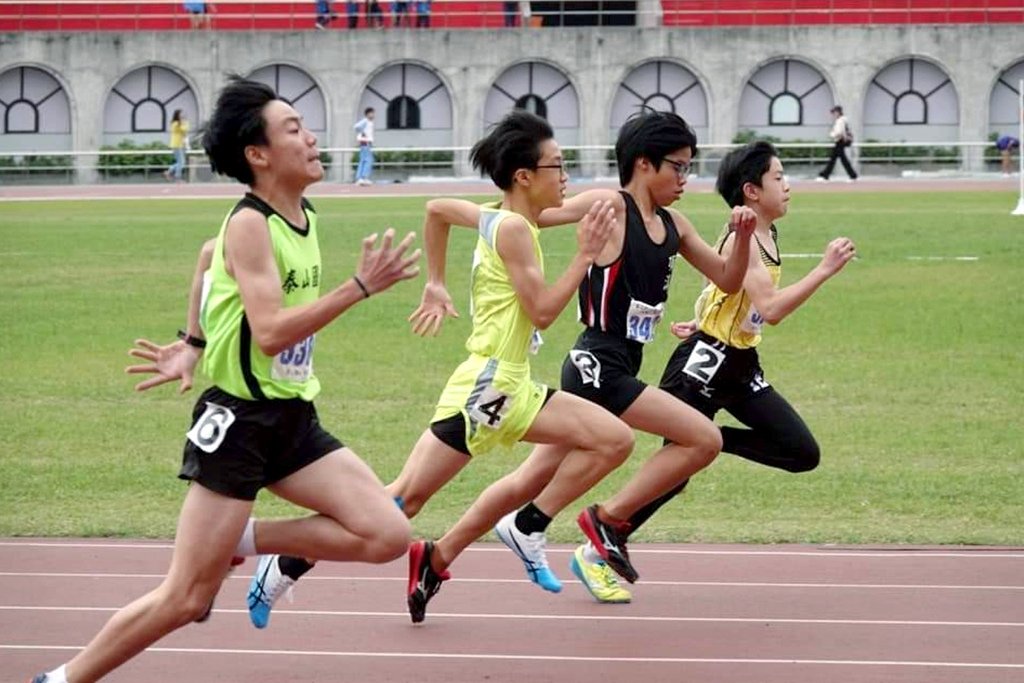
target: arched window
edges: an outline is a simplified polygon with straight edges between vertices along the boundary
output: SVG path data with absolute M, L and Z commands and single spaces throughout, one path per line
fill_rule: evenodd
M 386 124 L 388 129 L 420 129 L 420 112 L 419 105 L 413 98 L 406 95 L 400 95 L 391 100 L 387 106 Z
M 515 108 L 525 110 L 538 116 L 547 119 L 547 107 L 546 103 L 542 98 L 535 94 L 527 94 L 518 98 L 515 103 Z
M 533 112 L 546 119 L 556 129 L 560 129 L 559 138 L 560 142 L 571 145 L 579 125 L 579 101 L 575 90 L 566 73 L 548 64 L 540 62 L 522 62 L 509 67 L 492 84 L 484 105 L 484 122 L 486 126 L 496 123 L 511 109 L 518 108 Z
M 865 118 L 868 123 L 904 125 L 951 124 L 958 122 L 957 99 L 950 79 L 938 66 L 926 61 L 911 57 L 889 65 L 873 78 L 868 89 L 865 105 Z
M 757 71 L 746 84 L 741 95 L 739 121 L 741 128 L 757 129 L 772 126 L 785 127 L 828 125 L 828 111 L 835 103 L 830 89 L 824 77 L 812 66 L 801 61 L 787 58 L 770 62 Z
M 198 102 L 194 92 L 181 75 L 167 68 L 159 66 L 146 66 L 128 73 L 117 82 L 108 96 L 104 110 L 104 133 L 115 140 L 127 133 L 142 135 L 167 132 L 173 111 L 180 108 L 195 127 L 197 123 Z
M 33 67 L 15 67 L 0 74 L 0 134 L 17 134 L 70 133 L 70 107 L 67 95 L 55 78 L 44 70 Z
M 795 94 L 788 92 L 784 92 L 775 96 L 771 102 L 769 116 L 769 125 L 801 125 L 803 121 L 803 110 L 801 100 Z

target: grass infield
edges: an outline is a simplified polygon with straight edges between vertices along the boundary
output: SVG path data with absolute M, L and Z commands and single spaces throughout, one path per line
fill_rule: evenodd
M 781 249 L 784 256 L 783 284 L 791 283 L 812 268 L 828 240 L 841 234 L 855 239 L 860 256 L 781 326 L 767 329 L 760 356 L 769 381 L 801 412 L 822 446 L 823 460 L 817 471 L 799 475 L 778 472 L 724 454 L 674 503 L 662 510 L 637 537 L 646 541 L 1024 544 L 1022 497 L 1024 377 L 1023 219 L 1008 215 L 1016 200 L 1009 192 L 796 194 L 787 217 L 779 223 Z M 162 201 L 19 202 L 3 204 L 0 225 L 0 359 L 0 535 L 171 537 L 185 485 L 175 478 L 191 408 L 199 389 L 182 398 L 168 386 L 140 395 L 131 391 L 137 377 L 122 374 L 135 336 L 167 342 L 184 321 L 187 290 L 199 244 L 216 232 L 231 200 Z M 316 370 L 325 387 L 317 406 L 325 426 L 370 463 L 384 482 L 395 476 L 428 419 L 447 376 L 463 356 L 468 329 L 468 275 L 474 234 L 460 229 L 450 240 L 449 287 L 463 318 L 449 322 L 437 339 L 414 338 L 405 320 L 418 302 L 423 278 L 397 287 L 346 314 L 318 335 Z M 423 198 L 318 199 L 325 284 L 331 286 L 352 274 L 361 237 L 386 226 L 419 231 Z M 417 533 L 436 537 L 455 520 L 484 486 L 512 468 L 527 452 L 521 448 L 480 458 L 437 495 L 414 522 Z M 641 434 L 632 460 L 556 520 L 549 537 L 558 542 L 578 538 L 573 520 L 579 505 L 605 497 L 623 482 L 661 441 Z M 563 357 L 579 330 L 572 304 L 545 336 L 533 373 L 542 381 L 557 383 Z M 695 193 L 679 205 L 711 242 L 728 214 L 715 195 Z M 669 303 L 669 320 L 688 319 L 701 283 L 695 270 L 679 260 Z M 549 280 L 567 263 L 575 244 L 572 229 L 554 229 L 542 235 Z M 664 324 L 646 356 L 641 378 L 655 384 L 675 343 Z M 261 493 L 256 512 L 267 517 L 291 514 L 290 506 Z

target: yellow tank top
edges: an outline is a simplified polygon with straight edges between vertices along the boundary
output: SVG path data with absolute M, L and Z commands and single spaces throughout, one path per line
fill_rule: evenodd
M 526 363 L 536 330 L 519 301 L 504 263 L 496 249 L 498 231 L 505 220 L 519 214 L 485 205 L 481 209 L 477 240 L 472 268 L 470 309 L 474 327 L 465 345 L 471 353 L 514 363 Z M 543 257 L 540 245 L 538 227 L 527 220 L 533 243 L 535 255 L 543 272 Z
M 761 339 L 764 319 L 758 312 L 744 289 L 732 294 L 727 294 L 710 282 L 702 292 L 695 303 L 695 316 L 700 330 L 734 348 L 743 349 L 756 347 Z M 781 273 L 781 253 L 777 261 L 757 239 L 760 258 L 771 276 L 774 286 L 779 284 Z M 770 231 L 775 253 L 779 255 L 776 228 L 772 224 Z M 726 227 L 716 246 L 720 254 L 730 230 Z
M 170 125 L 170 137 L 169 146 L 173 149 L 178 149 L 184 147 L 185 137 L 189 131 L 189 126 L 187 121 L 172 121 Z

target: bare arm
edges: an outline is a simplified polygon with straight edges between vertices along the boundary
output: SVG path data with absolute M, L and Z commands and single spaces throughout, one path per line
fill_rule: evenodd
M 603 201 L 609 201 L 613 203 L 617 213 L 625 213 L 625 203 L 618 191 L 603 189 L 595 189 L 586 191 L 565 200 L 561 206 L 545 209 L 538 218 L 538 224 L 540 228 L 577 223 L 583 218 L 594 204 Z
M 151 378 L 140 382 L 134 387 L 138 391 L 143 391 L 179 379 L 179 393 L 184 393 L 192 387 L 195 368 L 204 350 L 179 340 L 162 346 L 146 339 L 135 339 L 135 348 L 129 349 L 129 355 L 148 361 L 148 364 L 133 365 L 126 368 L 128 374 L 154 374 Z M 212 261 L 216 240 L 211 238 L 202 245 L 197 262 L 190 290 L 187 320 L 185 331 L 190 336 L 201 340 L 204 336 L 199 323 L 204 274 L 209 268 Z
M 756 214 L 748 207 L 734 207 L 729 224 L 734 232 L 730 237 L 731 249 L 724 249 L 722 256 L 718 253 L 701 238 L 692 224 L 683 215 L 672 209 L 668 209 L 680 233 L 680 254 L 700 272 L 724 292 L 731 294 L 739 291 L 743 285 L 749 259 L 751 236 L 756 226 Z
M 284 308 L 280 277 L 273 255 L 270 237 L 265 218 L 257 211 L 245 209 L 234 215 L 228 223 L 225 238 L 225 257 L 228 269 L 238 284 L 244 309 L 256 343 L 264 354 L 272 356 L 304 339 L 325 326 L 365 297 L 355 279 L 350 279 L 313 302 Z M 385 290 L 400 281 L 414 277 L 419 273 L 415 264 L 420 254 L 419 250 L 404 256 L 415 234 L 409 233 L 398 246 L 392 247 L 394 232 L 390 227 L 384 234 L 380 247 L 376 249 L 377 234 L 364 238 L 356 275 L 370 294 Z
M 610 202 L 604 201 L 592 205 L 577 227 L 578 250 L 564 273 L 550 286 L 546 284 L 541 267 L 535 256 L 529 228 L 524 219 L 517 217 L 505 220 L 498 232 L 496 248 L 504 262 L 519 300 L 531 322 L 539 329 L 545 329 L 553 323 L 574 294 L 579 284 L 605 244 L 614 225 L 614 209 Z
M 439 332 L 446 317 L 459 317 L 445 284 L 447 247 L 452 222 L 462 225 L 475 219 L 474 226 L 479 223 L 480 207 L 465 200 L 447 199 L 429 200 L 424 220 L 423 231 L 428 275 L 419 306 L 409 317 L 413 333 L 422 336 L 434 336 Z
M 839 272 L 856 255 L 855 244 L 847 238 L 838 238 L 830 242 L 821 261 L 812 271 L 795 283 L 777 290 L 770 275 L 756 253 L 752 254 L 750 266 L 744 284 L 744 288 L 760 315 L 771 325 L 777 324 L 799 307 L 826 281 Z

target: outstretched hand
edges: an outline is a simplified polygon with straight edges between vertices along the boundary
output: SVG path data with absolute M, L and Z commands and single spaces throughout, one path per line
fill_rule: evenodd
M 162 346 L 145 339 L 138 339 L 134 341 L 136 348 L 129 349 L 129 355 L 149 361 L 149 364 L 128 366 L 124 371 L 129 374 L 155 374 L 156 376 L 138 383 L 135 387 L 135 391 L 144 391 L 156 386 L 176 380 L 180 380 L 179 393 L 183 394 L 192 388 L 194 369 L 203 351 L 182 341 L 178 341 Z
M 362 244 L 362 251 L 357 268 L 356 274 L 370 295 L 387 289 L 398 282 L 416 277 L 419 273 L 419 268 L 416 264 L 421 254 L 421 249 L 416 249 L 410 256 L 404 256 L 416 234 L 411 232 L 396 246 L 392 246 L 395 233 L 394 229 L 388 228 L 381 239 L 380 246 L 376 246 L 378 236 L 376 233 L 363 239 Z
M 420 305 L 409 317 L 413 333 L 422 336 L 435 336 L 440 330 L 446 317 L 459 317 L 449 293 L 443 284 L 429 282 L 425 285 Z
M 753 209 L 747 206 L 737 206 L 732 209 L 730 217 L 729 224 L 730 228 L 736 233 L 738 238 L 745 238 L 750 236 L 754 232 L 757 222 L 757 214 Z
M 577 239 L 579 252 L 584 256 L 593 259 L 597 259 L 608 240 L 616 223 L 616 216 L 613 203 L 607 199 L 593 204 L 580 222 L 577 228 Z

